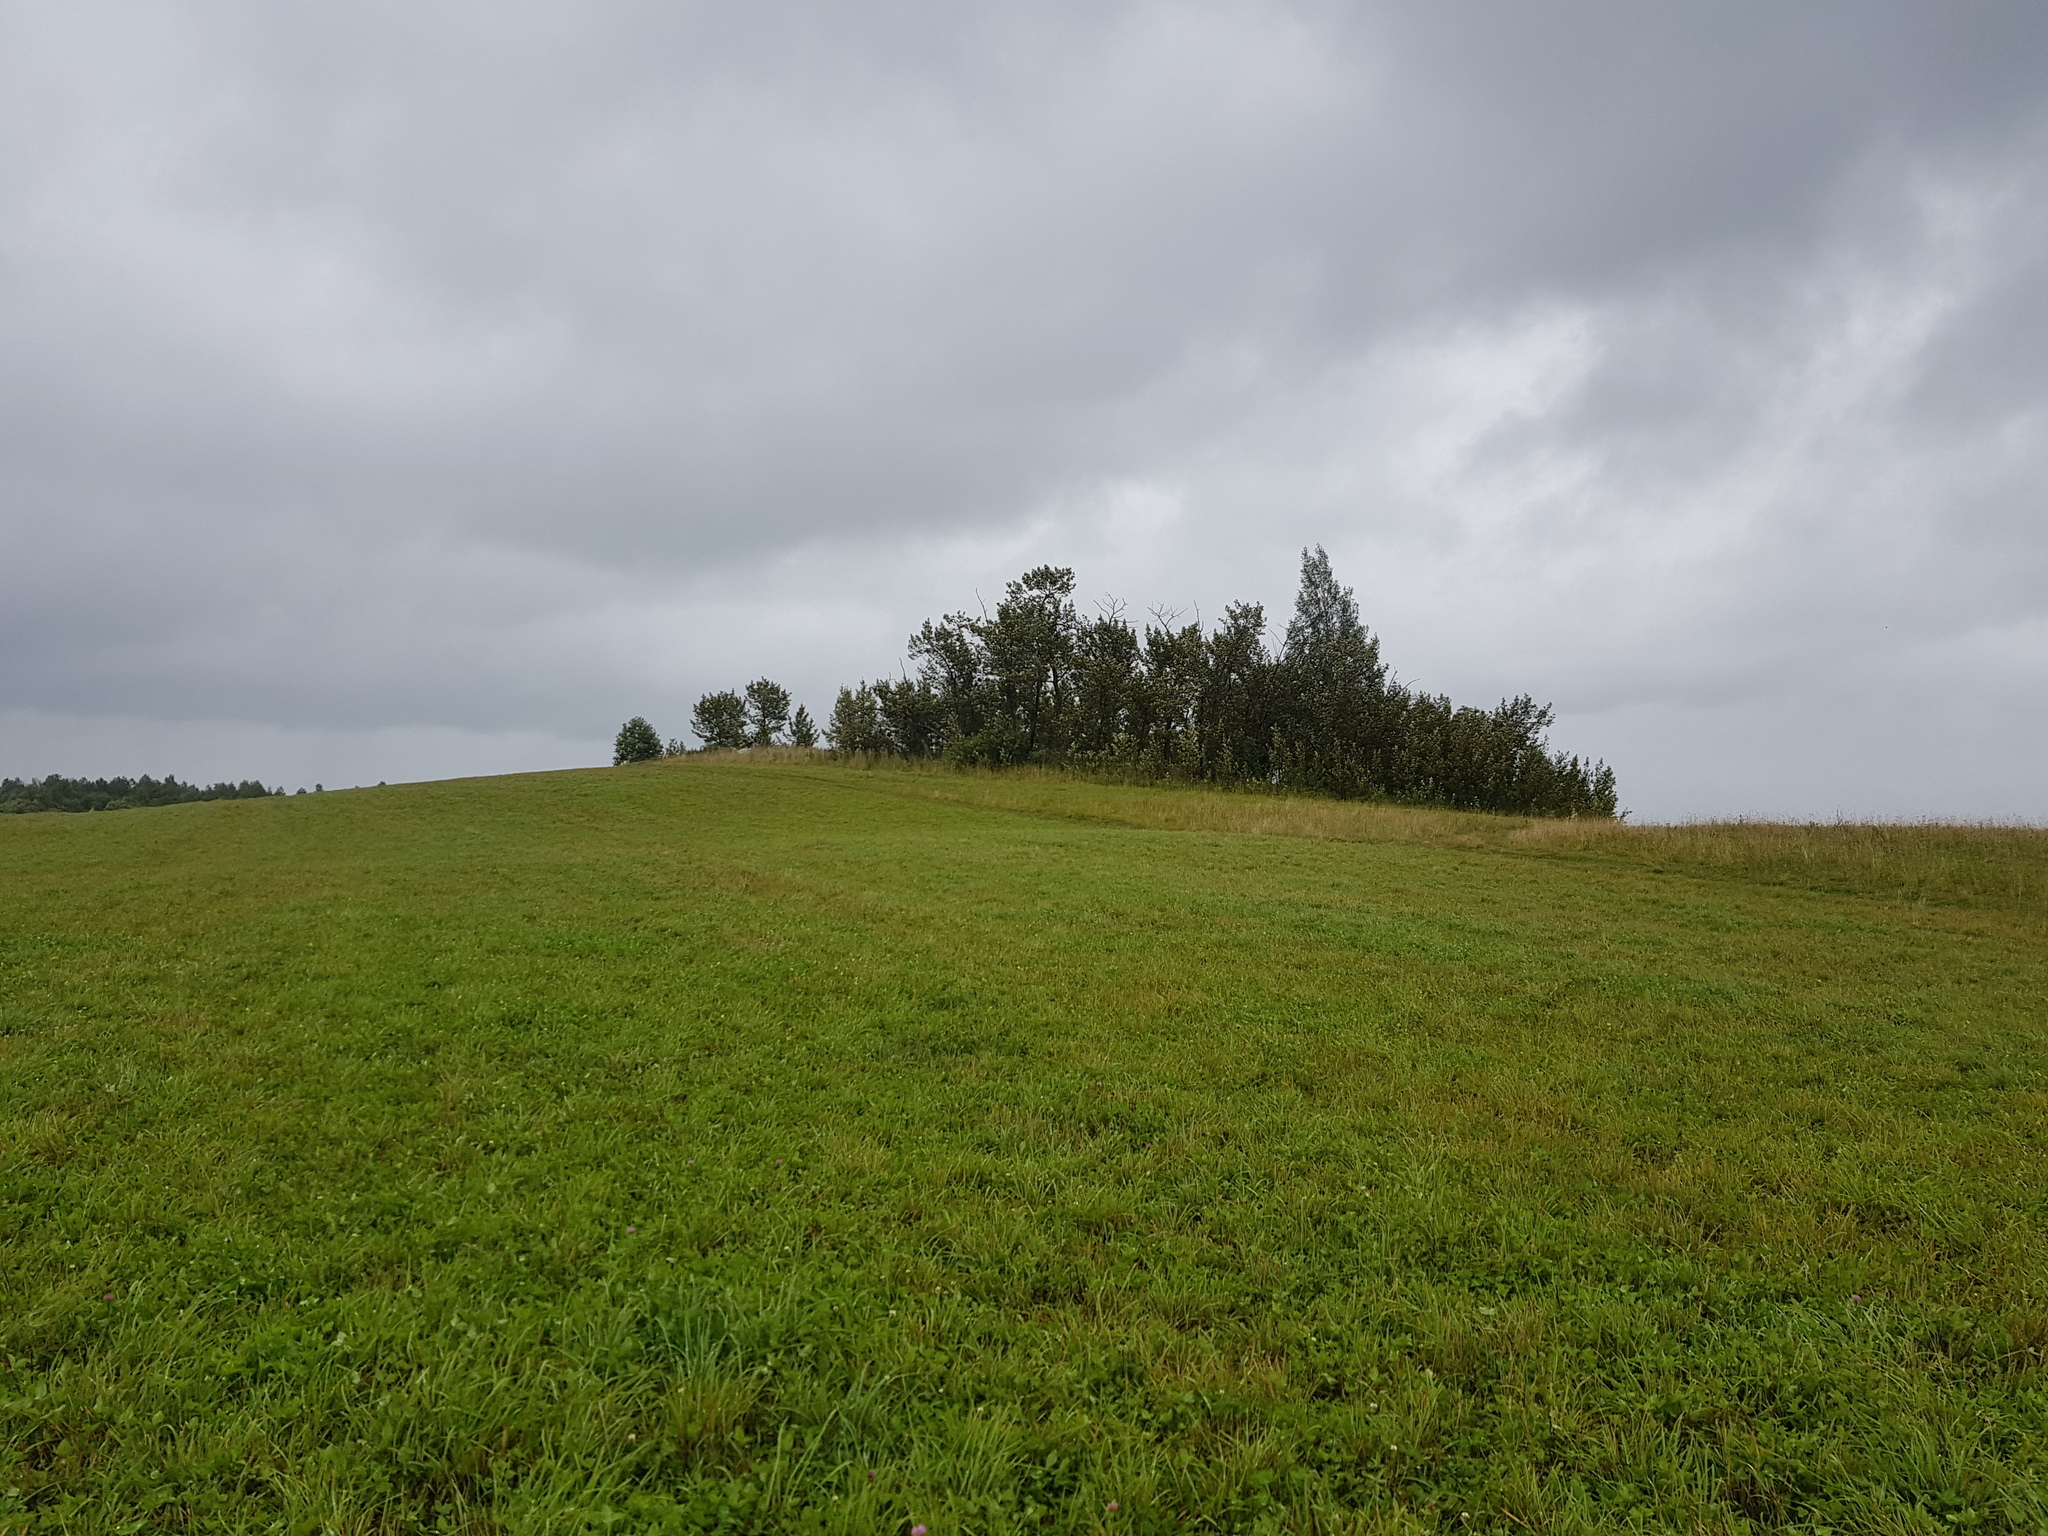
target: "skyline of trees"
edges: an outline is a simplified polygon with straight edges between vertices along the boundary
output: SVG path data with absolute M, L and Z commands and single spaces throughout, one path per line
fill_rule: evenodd
M 43 812 L 79 812 L 126 809 L 227 799 L 261 798 L 286 793 L 282 787 L 271 788 L 251 779 L 237 783 L 222 781 L 207 786 L 181 782 L 172 774 L 159 780 L 150 776 L 89 779 L 52 775 L 39 780 L 0 779 L 0 814 Z
M 1549 749 L 1553 709 L 1522 693 L 1485 711 L 1412 688 L 1394 676 L 1322 547 L 1303 551 L 1299 592 L 1277 653 L 1269 648 L 1263 605 L 1235 602 L 1210 629 L 1159 613 L 1140 630 L 1115 603 L 1091 619 L 1078 614 L 1072 569 L 1041 564 L 1008 584 L 993 613 L 948 613 L 924 622 L 910 638 L 904 675 L 840 688 L 823 735 L 837 752 L 992 766 L 1038 763 L 1145 778 L 1256 784 L 1334 795 L 1529 814 L 1611 816 L 1617 811 L 1615 776 L 1606 764 Z M 704 695 L 691 726 L 706 748 L 802 744 L 787 690 L 763 678 L 745 690 Z
M 1484 711 L 1414 688 L 1395 677 L 1322 546 L 1303 550 L 1298 593 L 1278 649 L 1270 649 L 1263 605 L 1233 602 L 1210 628 L 1157 610 L 1141 630 L 1115 601 L 1090 618 L 1078 613 L 1073 569 L 1040 564 L 1009 583 L 993 612 L 952 612 L 924 621 L 909 638 L 903 675 L 840 688 L 822 733 L 843 754 L 942 760 L 963 766 L 1048 765 L 1132 778 L 1265 786 L 1330 795 L 1513 813 L 1610 817 L 1617 813 L 1616 775 L 1605 763 L 1550 749 L 1547 737 L 1555 712 L 1525 692 Z M 784 685 L 761 676 L 741 688 L 702 695 L 689 726 L 706 750 L 815 745 L 821 733 Z M 0 812 L 109 809 L 283 793 L 253 781 L 202 787 L 174 779 L 72 780 L 53 775 L 42 781 L 0 780 Z M 688 750 L 636 715 L 617 733 L 614 765 L 643 762 Z
M 786 745 L 815 747 L 817 730 L 807 709 L 799 705 L 793 711 L 790 691 L 775 681 L 763 677 L 747 684 L 743 690 L 723 690 L 702 696 L 693 710 L 690 729 L 706 750 Z M 673 739 L 666 750 L 673 755 L 688 750 L 686 743 Z

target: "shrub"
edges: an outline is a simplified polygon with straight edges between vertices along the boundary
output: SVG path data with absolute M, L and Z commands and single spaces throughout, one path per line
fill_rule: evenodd
M 658 759 L 663 756 L 663 746 L 660 736 L 646 719 L 636 716 L 622 726 L 616 739 L 614 761 L 615 766 Z

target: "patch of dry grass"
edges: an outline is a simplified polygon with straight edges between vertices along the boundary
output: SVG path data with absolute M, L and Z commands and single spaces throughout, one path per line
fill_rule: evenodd
M 2021 824 L 1918 822 L 1858 823 L 1784 823 L 1748 820 L 1637 825 L 1614 821 L 1518 817 L 1205 786 L 1109 784 L 1053 769 L 963 770 L 942 765 L 876 761 L 846 763 L 827 753 L 782 748 L 746 753 L 694 754 L 684 762 L 816 767 L 837 773 L 860 772 L 892 793 L 1001 811 L 1179 832 L 1421 844 L 1553 856 L 1587 856 L 1642 865 L 1655 873 L 1682 872 L 1918 901 L 1981 904 L 2048 918 L 2048 828 Z
M 2048 905 L 2048 829 L 2024 825 L 1923 822 L 1861 823 L 1780 823 L 1745 820 L 1631 827 L 1622 823 L 1533 822 L 1508 835 L 1512 844 L 1551 851 L 1607 854 L 1657 866 L 1726 873 L 1757 881 L 1888 895 L 1911 900 L 1978 901 L 2042 912 Z

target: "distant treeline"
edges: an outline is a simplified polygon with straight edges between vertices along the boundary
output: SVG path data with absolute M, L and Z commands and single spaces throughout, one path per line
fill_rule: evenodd
M 0 813 L 77 812 L 124 809 L 226 799 L 258 798 L 281 793 L 254 781 L 216 783 L 210 786 L 182 783 L 172 775 L 159 780 L 146 776 L 140 778 L 76 779 L 52 775 L 40 780 L 0 779 Z
M 1612 817 L 1618 809 L 1614 773 L 1604 764 L 1548 749 L 1552 710 L 1525 694 L 1483 711 L 1405 686 L 1390 673 L 1349 589 L 1339 585 L 1322 548 L 1303 554 L 1300 592 L 1280 650 L 1268 650 L 1263 606 L 1234 603 L 1211 629 L 1159 614 L 1141 630 L 1115 608 L 1086 620 L 1076 611 L 1072 570 L 1042 565 L 1009 584 L 993 614 L 954 613 L 926 622 L 910 640 L 911 675 L 841 689 L 823 735 L 841 753 L 941 759 L 965 765 L 1053 764 L 1148 778 L 1260 784 L 1335 795 L 1524 814 Z M 706 695 L 691 724 L 706 748 L 811 743 L 810 720 L 801 708 L 791 717 L 788 691 L 764 678 L 740 692 Z M 619 762 L 663 755 L 660 738 L 637 718 L 619 737 Z

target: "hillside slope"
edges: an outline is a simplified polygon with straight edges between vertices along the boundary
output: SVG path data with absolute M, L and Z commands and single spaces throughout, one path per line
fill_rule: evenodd
M 1617 829 L 1166 790 L 781 764 L 673 763 L 0 823 L 0 1530 L 1180 1530 L 2036 1530 L 2048 1523 L 2047 835 L 1949 829 Z

